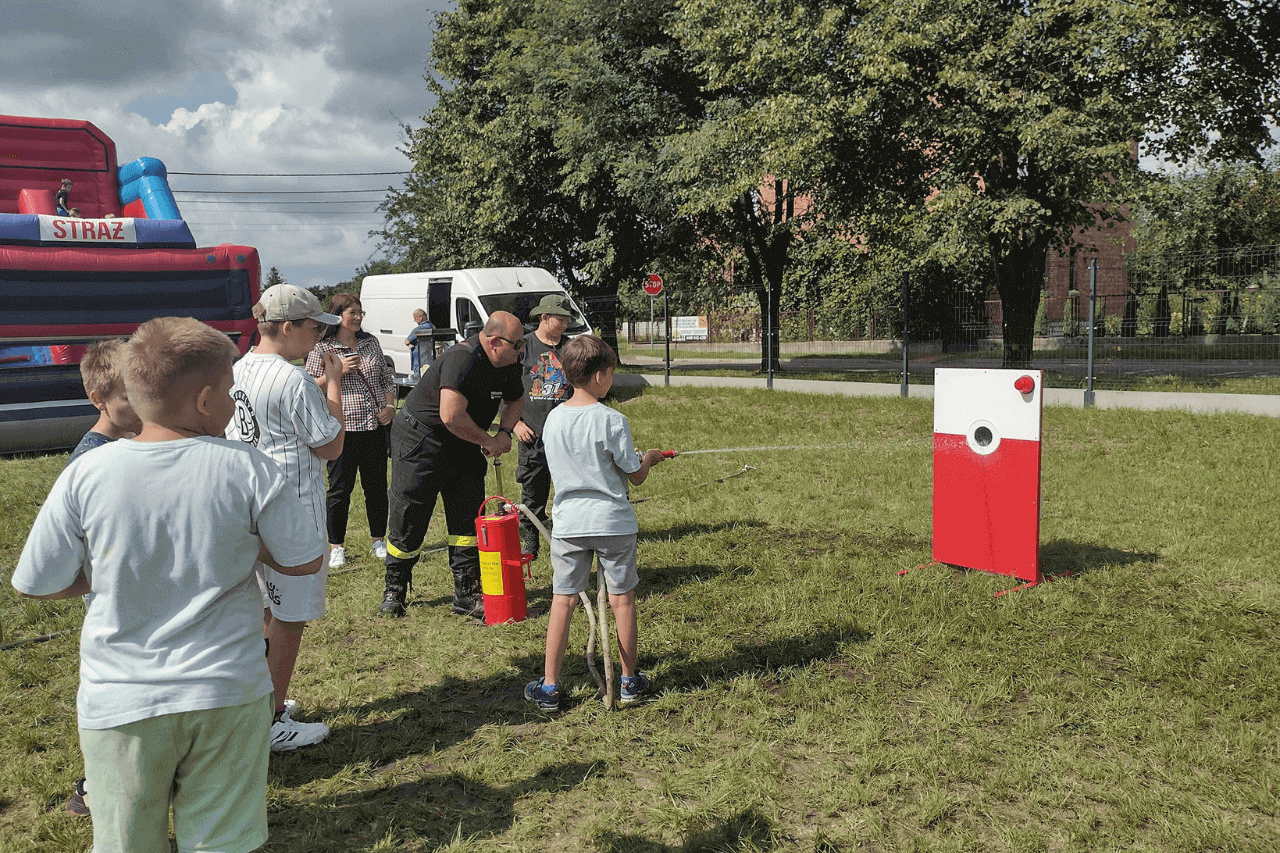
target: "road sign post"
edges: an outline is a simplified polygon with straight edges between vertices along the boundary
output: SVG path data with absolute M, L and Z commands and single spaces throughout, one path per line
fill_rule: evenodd
M 664 303 L 664 325 L 665 347 L 665 376 L 664 385 L 670 386 L 671 356 L 670 350 L 671 342 L 671 321 L 669 312 L 668 297 L 664 290 L 662 296 Z
M 665 384 L 670 385 L 670 324 L 667 298 L 664 292 L 664 286 L 662 277 L 655 273 L 651 273 L 646 278 L 642 286 L 646 294 L 651 297 L 650 341 L 652 345 L 652 339 L 654 304 L 654 299 L 659 295 L 663 295 L 664 303 L 664 320 L 666 356 Z

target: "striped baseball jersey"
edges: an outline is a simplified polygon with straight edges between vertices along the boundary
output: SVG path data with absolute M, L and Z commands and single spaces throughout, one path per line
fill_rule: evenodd
M 251 352 L 235 363 L 232 396 L 235 403 L 235 413 L 226 429 L 225 437 L 242 441 L 259 448 L 283 468 L 286 478 L 313 516 L 318 538 L 326 539 L 325 462 L 311 450 L 335 439 L 343 426 L 329 412 L 324 394 L 304 368 L 291 364 L 279 355 Z

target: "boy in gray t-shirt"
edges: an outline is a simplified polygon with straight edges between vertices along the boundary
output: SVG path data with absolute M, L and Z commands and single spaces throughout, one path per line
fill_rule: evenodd
M 523 695 L 547 713 L 559 711 L 558 679 L 567 644 L 569 627 L 580 593 L 588 587 L 593 556 L 598 556 L 605 575 L 615 621 L 623 674 L 620 695 L 622 704 L 635 703 L 650 687 L 649 679 L 635 668 L 638 637 L 635 606 L 637 518 L 627 498 L 627 484 L 643 484 L 651 467 L 664 459 L 661 450 L 650 450 L 641 456 L 634 446 L 626 417 L 600 402 L 610 389 L 617 360 L 613 351 L 600 338 L 588 334 L 564 344 L 559 360 L 574 391 L 571 398 L 548 415 L 543 435 L 548 463 L 555 488 L 551 550 L 553 593 L 546 645 L 544 676 L 527 684 Z

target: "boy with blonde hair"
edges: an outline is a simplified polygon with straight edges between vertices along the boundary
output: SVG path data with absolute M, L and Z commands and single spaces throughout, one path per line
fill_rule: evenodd
M 288 575 L 318 572 L 324 552 L 282 470 L 261 452 L 221 438 L 235 408 L 230 396 L 235 348 L 224 334 L 190 318 L 158 318 L 141 325 L 127 346 L 123 372 L 126 391 L 144 426 L 135 440 L 116 442 L 67 466 L 52 488 L 35 521 L 11 581 L 19 593 L 36 598 L 65 598 L 92 592 L 80 638 L 81 672 L 77 703 L 81 748 L 93 801 L 94 853 L 168 853 L 170 808 L 179 850 L 251 851 L 267 839 L 265 798 L 272 684 L 263 653 L 260 600 L 252 565 L 260 555 Z
M 82 438 L 68 459 L 68 465 L 89 451 L 122 438 L 133 438 L 142 428 L 141 422 L 128 400 L 122 374 L 126 343 L 117 339 L 103 341 L 89 348 L 81 360 L 79 367 L 87 397 L 100 413 L 97 422 Z M 65 808 L 68 813 L 79 816 L 87 816 L 90 812 L 86 799 L 88 793 L 86 778 L 82 777 L 76 781 Z
M 121 373 L 121 366 L 125 343 L 119 340 L 106 340 L 88 349 L 80 363 L 82 382 L 89 400 L 100 413 L 97 422 L 82 438 L 70 456 L 69 463 L 90 450 L 121 438 L 132 438 L 141 428 L 141 421 L 130 404 Z
M 525 685 L 524 696 L 546 713 L 559 711 L 559 674 L 567 646 L 569 626 L 580 594 L 589 586 L 593 556 L 598 558 L 604 573 L 615 621 L 622 672 L 620 700 L 623 705 L 637 702 L 650 688 L 649 679 L 636 668 L 638 635 L 635 600 L 638 520 L 627 496 L 627 484 L 642 485 L 650 468 L 663 460 L 662 450 L 652 449 L 641 455 L 634 446 L 627 417 L 601 402 L 612 386 L 617 357 L 603 339 L 587 334 L 565 343 L 559 361 L 574 391 L 571 398 L 548 413 L 543 434 L 547 461 L 555 489 L 551 551 L 553 591 L 545 650 L 544 676 Z

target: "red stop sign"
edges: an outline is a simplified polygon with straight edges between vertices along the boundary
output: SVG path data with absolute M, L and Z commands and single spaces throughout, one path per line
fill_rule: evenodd
M 663 290 L 663 280 L 659 274 L 649 274 L 643 285 L 644 292 L 651 296 L 656 296 L 661 294 Z

